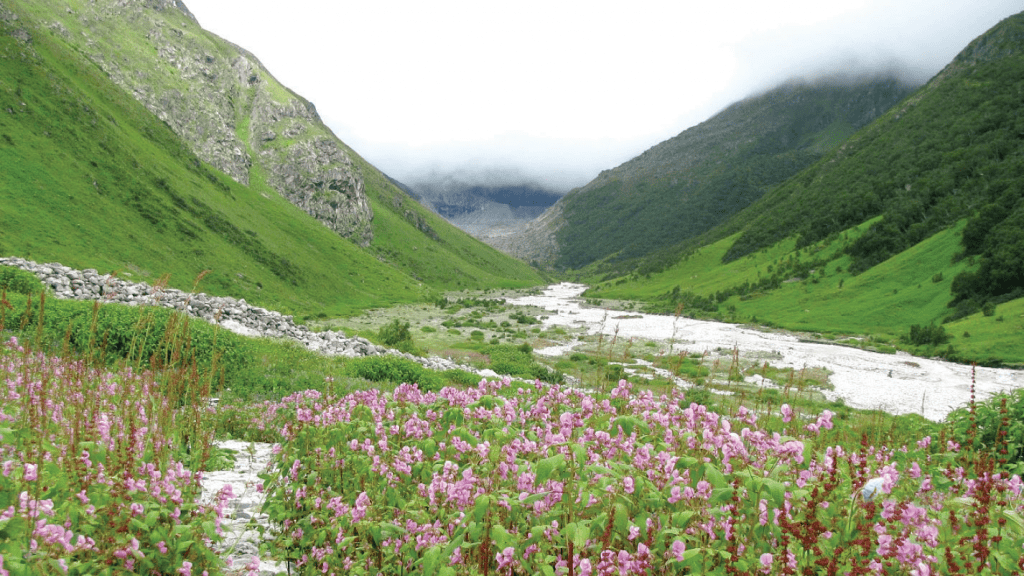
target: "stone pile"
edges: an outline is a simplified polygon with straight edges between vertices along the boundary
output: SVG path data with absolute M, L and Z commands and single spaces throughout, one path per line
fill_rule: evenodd
M 42 264 L 16 257 L 0 258 L 0 265 L 16 267 L 34 273 L 59 299 L 94 300 L 136 306 L 160 306 L 175 309 L 243 335 L 257 337 L 286 338 L 297 341 L 310 350 L 327 355 L 353 357 L 389 354 L 402 356 L 434 370 L 445 370 L 455 368 L 476 372 L 473 368 L 459 365 L 449 360 L 437 357 L 423 358 L 375 345 L 362 337 L 349 338 L 338 332 L 315 332 L 295 323 L 293 317 L 246 303 L 244 299 L 212 296 L 202 293 L 190 293 L 172 288 L 151 286 L 145 283 L 133 283 L 90 269 L 80 271 L 55 263 Z

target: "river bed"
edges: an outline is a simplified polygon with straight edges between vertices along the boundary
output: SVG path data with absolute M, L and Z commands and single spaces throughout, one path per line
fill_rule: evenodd
M 625 318 L 623 312 L 584 306 L 580 296 L 586 289 L 586 285 L 563 283 L 547 287 L 542 294 L 511 299 L 508 304 L 539 307 L 551 313 L 543 322 L 545 326 L 583 328 L 590 334 L 616 335 L 620 339 L 645 339 L 672 342 L 675 351 L 701 352 L 737 348 L 742 358 L 762 358 L 770 354 L 772 366 L 798 369 L 821 366 L 832 373 L 829 380 L 835 389 L 823 393 L 830 399 L 842 398 L 848 406 L 866 409 L 881 409 L 894 414 L 918 413 L 932 420 L 941 420 L 953 409 L 969 402 L 972 366 L 912 356 L 906 353 L 886 354 L 850 347 L 801 341 L 793 334 L 755 330 L 738 325 L 653 314 L 630 313 Z M 995 393 L 1024 387 L 1024 371 L 978 367 L 975 375 L 977 399 L 981 400 Z M 536 352 L 551 355 L 564 354 L 573 348 L 571 343 Z

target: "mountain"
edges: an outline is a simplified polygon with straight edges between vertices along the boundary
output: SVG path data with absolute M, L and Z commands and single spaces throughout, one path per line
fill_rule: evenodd
M 501 238 L 516 233 L 560 199 L 562 195 L 543 186 L 517 177 L 510 178 L 506 171 L 485 171 L 480 173 L 464 171 L 446 173 L 434 172 L 416 181 L 410 189 L 421 202 L 456 226 L 487 243 L 493 245 Z
M 590 295 L 639 297 L 663 310 L 682 309 L 736 320 L 753 318 L 794 329 L 879 333 L 913 342 L 915 325 L 943 327 L 942 348 L 923 351 L 961 359 L 1024 362 L 1024 342 L 1020 338 L 1024 308 L 1024 88 L 1024 12 L 1006 19 L 972 42 L 925 85 L 814 164 L 773 189 L 733 218 L 676 250 L 674 259 L 646 267 L 646 273 L 610 278 Z
M 55 260 L 74 267 L 122 271 L 151 281 L 168 272 L 172 286 L 189 289 L 198 273 L 210 269 L 201 290 L 234 295 L 286 311 L 349 313 L 363 308 L 422 299 L 432 291 L 468 287 L 533 285 L 543 281 L 536 272 L 461 232 L 419 204 L 332 134 L 310 103 L 277 82 L 252 54 L 203 30 L 183 4 L 176 0 L 61 2 L 54 0 L 0 0 L 0 209 L 0 252 L 43 260 Z
M 513 239 L 506 248 L 523 258 L 547 260 L 550 253 L 555 267 L 577 269 L 602 259 L 634 259 L 706 232 L 757 200 L 767 191 L 808 166 L 909 94 L 911 89 L 892 76 L 863 79 L 835 78 L 812 82 L 792 81 L 767 92 L 735 103 L 713 117 L 652 148 L 616 168 L 605 171 L 588 184 L 567 194 L 557 209 L 558 218 L 547 216 L 548 228 L 534 226 L 520 239 Z M 554 240 L 554 247 L 537 238 Z

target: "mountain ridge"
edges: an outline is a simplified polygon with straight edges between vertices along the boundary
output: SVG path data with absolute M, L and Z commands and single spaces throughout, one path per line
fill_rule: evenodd
M 601 259 L 632 259 L 706 232 L 764 194 L 766 190 L 819 159 L 821 155 L 911 92 L 909 88 L 893 77 L 836 80 L 822 79 L 811 82 L 792 80 L 764 93 L 734 103 L 712 117 L 655 146 L 615 168 L 603 171 L 587 185 L 569 192 L 560 202 L 560 217 L 546 216 L 544 231 L 537 225 L 508 242 L 520 257 L 544 261 L 558 268 L 579 268 Z M 555 255 L 551 261 L 540 254 Z
M 588 269 L 596 286 L 587 296 L 646 300 L 658 311 L 711 316 L 731 321 L 765 323 L 797 330 L 883 335 L 880 342 L 898 343 L 918 354 L 991 364 L 1005 362 L 1024 363 L 1024 342 L 1019 338 L 1024 310 L 1024 111 L 1024 12 L 1008 17 L 974 40 L 925 85 L 809 167 L 791 177 L 723 224 L 666 252 L 660 261 L 641 261 L 638 273 L 597 266 Z
M 362 309 L 429 298 L 433 292 L 464 287 L 536 285 L 544 280 L 526 265 L 485 246 L 425 209 L 339 140 L 328 147 L 348 162 L 317 167 L 323 196 L 315 201 L 348 203 L 329 183 L 359 182 L 346 190 L 360 196 L 372 217 L 365 237 L 356 226 L 349 240 L 285 199 L 271 184 L 261 156 L 253 155 L 247 186 L 206 162 L 173 128 L 110 79 L 113 74 L 87 55 L 114 41 L 127 50 L 144 34 L 126 34 L 111 40 L 106 34 L 137 21 L 147 22 L 145 29 L 171 39 L 187 32 L 207 39 L 210 49 L 240 55 L 233 46 L 196 28 L 195 22 L 172 1 L 130 5 L 128 13 L 145 17 L 117 19 L 115 2 L 58 4 L 0 0 L 0 111 L 0 189 L 0 253 L 131 275 L 154 283 L 167 272 L 172 286 L 187 290 L 202 272 L 204 292 L 238 297 L 286 312 L 350 314 Z M 269 104 L 263 108 L 271 119 L 291 126 L 316 113 L 314 108 L 240 56 L 239 71 L 255 70 Z M 314 137 L 286 142 L 285 131 L 266 123 L 279 136 L 265 145 L 268 155 L 286 156 L 293 144 L 305 142 L 315 150 L 317 142 L 334 137 L 321 125 L 302 128 Z M 239 118 L 230 131 L 252 135 L 251 126 Z M 83 25 L 81 7 L 110 11 L 100 19 L 87 10 Z M 174 25 L 156 26 L 146 19 L 170 17 Z M 128 57 L 112 50 L 104 61 Z M 95 26 L 100 32 L 78 30 L 77 26 Z M 209 103 L 232 111 L 230 103 Z M 298 173 L 297 183 L 311 175 Z

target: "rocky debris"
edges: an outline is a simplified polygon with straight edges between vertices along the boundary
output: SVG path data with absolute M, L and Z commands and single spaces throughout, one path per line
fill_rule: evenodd
M 172 288 L 151 286 L 145 283 L 132 283 L 108 274 L 100 274 L 95 269 L 77 270 L 55 263 L 42 264 L 16 257 L 0 258 L 0 265 L 12 266 L 32 272 L 59 299 L 94 300 L 136 306 L 159 306 L 175 309 L 242 335 L 256 337 L 287 338 L 297 341 L 310 350 L 332 356 L 356 357 L 389 354 L 400 356 L 419 363 L 428 369 L 437 370 L 460 369 L 478 373 L 474 368 L 461 365 L 440 357 L 424 358 L 376 345 L 361 337 L 349 338 L 336 331 L 315 332 L 295 323 L 293 317 L 246 303 L 244 299 L 213 296 L 202 293 L 190 293 Z
M 225 508 L 225 517 L 220 523 L 225 539 L 217 545 L 217 551 L 229 564 L 228 573 L 252 573 L 245 568 L 255 566 L 253 559 L 260 557 L 259 549 L 261 541 L 271 539 L 269 517 L 260 511 L 265 499 L 265 494 L 260 488 L 262 482 L 258 475 L 267 468 L 272 458 L 273 444 L 228 440 L 215 442 L 218 447 L 235 451 L 235 467 L 230 471 L 203 471 L 202 476 L 202 502 L 215 503 L 217 494 L 225 485 L 230 485 L 234 498 L 229 500 Z M 269 576 L 286 572 L 288 568 L 285 563 L 260 558 L 258 574 L 262 576 Z

